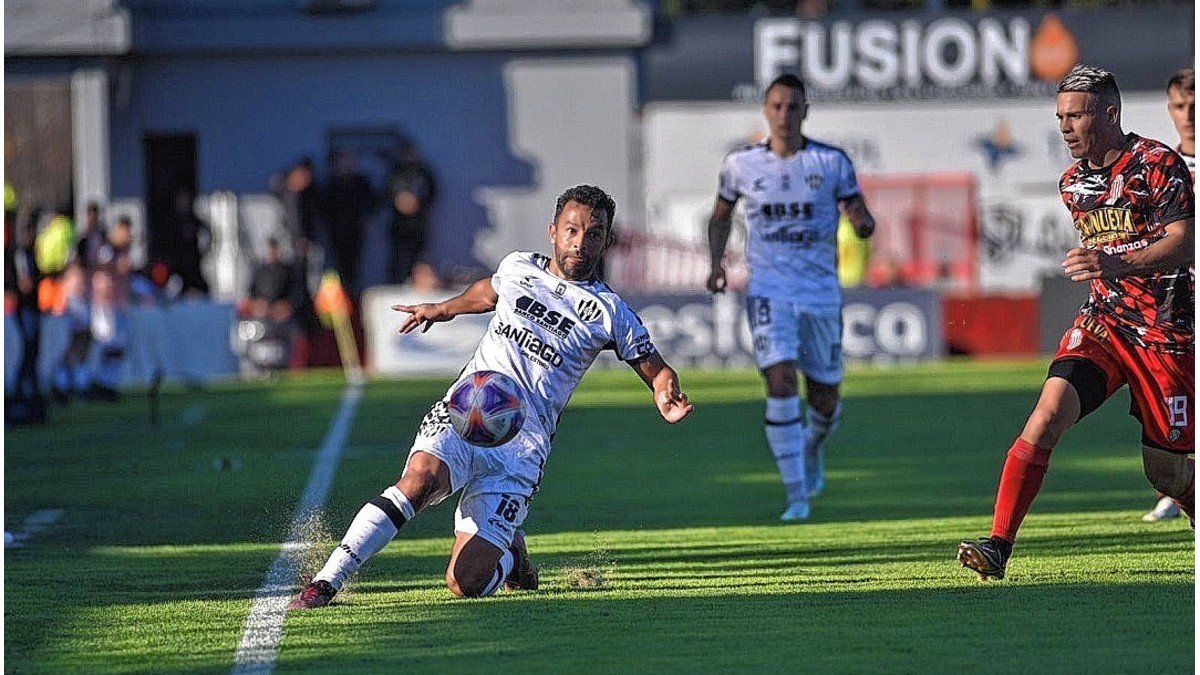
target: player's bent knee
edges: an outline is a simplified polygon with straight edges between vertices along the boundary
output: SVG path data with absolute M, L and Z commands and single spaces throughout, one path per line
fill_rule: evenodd
M 769 366 L 762 371 L 769 397 L 786 398 L 798 395 L 799 389 L 795 363 L 791 361 L 787 361 Z
M 1183 496 L 1192 481 L 1191 473 L 1195 470 L 1189 463 L 1185 454 L 1172 452 L 1147 446 L 1143 448 L 1143 463 L 1145 475 L 1153 487 L 1163 494 L 1173 498 L 1179 498 Z
M 499 584 L 496 577 L 503 551 L 492 543 L 478 537 L 473 537 L 465 543 L 452 560 L 446 574 L 447 586 L 454 595 L 465 598 L 476 598 L 488 595 L 496 590 Z
M 1048 370 L 1047 381 L 1048 385 L 1052 378 L 1059 378 L 1069 385 L 1070 393 L 1063 389 L 1062 400 L 1072 394 L 1078 406 L 1078 412 L 1075 419 L 1069 421 L 1073 423 L 1093 412 L 1108 398 L 1108 377 L 1100 367 L 1089 360 L 1077 358 L 1064 358 L 1053 361 Z
M 487 576 L 464 570 L 462 577 L 457 574 L 455 569 L 448 569 L 446 575 L 446 584 L 451 593 L 460 598 L 474 598 L 483 597 L 489 589 L 492 579 L 490 570 Z

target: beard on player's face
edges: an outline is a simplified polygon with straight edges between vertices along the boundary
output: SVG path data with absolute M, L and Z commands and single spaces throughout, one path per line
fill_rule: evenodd
M 555 247 L 555 258 L 559 269 L 567 279 L 574 281 L 580 281 L 592 278 L 599 260 L 599 256 L 592 257 L 577 249 Z
M 589 207 L 583 207 L 570 203 L 552 228 L 555 265 L 565 278 L 574 281 L 581 281 L 593 278 L 599 265 L 604 250 L 608 242 L 610 225 L 606 223 L 607 215 L 602 209 L 594 213 Z

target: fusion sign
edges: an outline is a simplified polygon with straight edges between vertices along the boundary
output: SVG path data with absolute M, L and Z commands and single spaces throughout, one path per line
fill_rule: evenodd
M 914 98 L 992 95 L 1036 95 L 1052 92 L 1054 84 L 1073 66 L 1080 54 L 1073 35 L 1056 15 L 1047 13 L 1036 27 L 1026 17 L 970 19 L 949 17 L 929 21 L 876 19 L 825 23 L 786 18 L 758 20 L 755 25 L 754 56 L 755 77 L 754 94 L 779 74 L 793 71 L 810 87 L 810 99 Z

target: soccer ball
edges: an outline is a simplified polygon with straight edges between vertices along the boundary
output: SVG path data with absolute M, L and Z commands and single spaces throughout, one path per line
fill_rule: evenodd
M 451 424 L 458 434 L 470 444 L 483 447 L 499 446 L 511 440 L 521 428 L 524 421 L 525 413 L 519 387 L 513 379 L 501 373 L 493 371 L 479 371 L 470 375 L 457 385 L 451 393 L 448 405 Z

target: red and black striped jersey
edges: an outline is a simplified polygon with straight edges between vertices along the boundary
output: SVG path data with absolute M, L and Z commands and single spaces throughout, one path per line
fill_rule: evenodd
M 1165 235 L 1165 225 L 1194 217 L 1194 196 L 1191 176 L 1181 156 L 1164 144 L 1131 133 L 1126 136 L 1121 155 L 1109 166 L 1098 169 L 1087 168 L 1086 159 L 1075 163 L 1063 175 L 1060 181 L 1061 197 L 1070 211 L 1084 247 L 1118 255 L 1146 248 Z M 1174 353 L 1185 353 L 1192 350 L 1194 331 L 1193 282 L 1186 266 L 1149 275 L 1138 275 L 1092 280 L 1089 297 L 1081 311 L 1089 315 L 1106 315 L 1115 320 L 1117 331 L 1134 343 L 1148 348 Z

